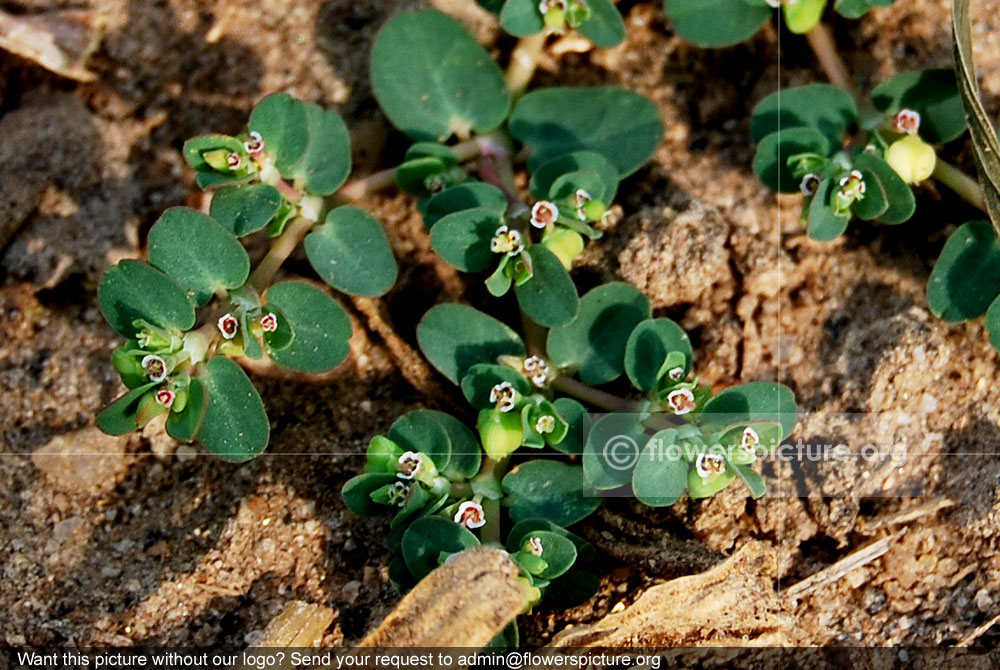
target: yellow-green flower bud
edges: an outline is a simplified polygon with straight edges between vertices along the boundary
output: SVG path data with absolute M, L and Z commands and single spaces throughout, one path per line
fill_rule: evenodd
M 514 412 L 506 413 L 495 410 L 485 410 L 480 413 L 478 424 L 479 432 L 484 449 L 487 455 L 494 460 L 499 460 L 514 452 L 523 443 L 523 430 L 520 413 Z
M 936 153 L 934 148 L 915 135 L 909 135 L 894 142 L 886 152 L 886 160 L 901 178 L 909 184 L 916 184 L 930 177 L 935 167 L 936 161 Z
M 581 234 L 569 229 L 559 227 L 541 241 L 561 262 L 567 270 L 571 268 L 573 262 L 583 251 L 585 243 Z

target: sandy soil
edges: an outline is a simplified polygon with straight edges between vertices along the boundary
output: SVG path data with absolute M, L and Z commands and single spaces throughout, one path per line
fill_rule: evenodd
M 107 438 L 92 428 L 94 413 L 118 392 L 109 357 L 117 338 L 102 322 L 93 293 L 101 271 L 121 256 L 140 254 L 139 242 L 163 207 L 201 201 L 178 152 L 185 137 L 205 131 L 236 132 L 256 99 L 277 89 L 334 106 L 344 115 L 357 142 L 359 171 L 392 164 L 406 144 L 383 120 L 371 96 L 365 65 L 375 28 L 409 2 L 277 0 L 93 0 L 110 24 L 92 63 L 96 84 L 69 84 L 24 61 L 4 57 L 0 139 L 0 214 L 4 224 L 23 223 L 0 257 L 0 644 L 244 644 L 292 598 L 329 605 L 336 613 L 325 644 L 355 643 L 398 602 L 386 574 L 385 521 L 353 519 L 339 500 L 339 487 L 359 469 L 366 440 L 410 408 L 458 406 L 453 389 L 427 394 L 404 380 L 397 351 L 357 304 L 353 362 L 340 378 L 323 387 L 263 382 L 274 437 L 268 454 L 242 467 L 221 463 L 151 431 L 126 438 Z M 575 270 L 582 285 L 623 277 L 648 292 L 656 309 L 690 328 L 702 377 L 713 384 L 776 377 L 794 388 L 807 414 L 795 434 L 810 442 L 905 443 L 909 457 L 902 466 L 880 462 L 778 464 L 776 494 L 753 503 L 736 487 L 714 500 L 657 511 L 614 500 L 580 530 L 613 558 L 599 596 L 570 612 L 538 612 L 522 620 L 527 642 L 540 644 L 570 623 L 592 621 L 659 580 L 704 569 L 752 539 L 778 549 L 778 588 L 797 582 L 876 538 L 900 532 L 886 556 L 802 598 L 791 610 L 803 641 L 813 644 L 933 644 L 957 642 L 1000 611 L 1000 393 L 997 389 L 998 360 L 979 323 L 950 327 L 931 318 L 923 294 L 926 277 L 948 231 L 977 214 L 945 192 L 922 188 L 920 216 L 897 228 L 858 225 L 835 244 L 812 243 L 798 218 L 798 197 L 776 198 L 753 179 L 747 118 L 754 103 L 778 87 L 823 79 L 803 41 L 768 27 L 747 44 L 724 50 L 694 50 L 673 35 L 658 4 L 621 3 L 630 30 L 627 44 L 608 51 L 563 57 L 559 67 L 539 73 L 540 83 L 621 83 L 655 100 L 668 132 L 653 161 L 622 186 L 624 218 Z M 951 64 L 946 0 L 899 0 L 858 23 L 832 19 L 835 35 L 863 88 L 898 70 Z M 403 268 L 400 283 L 384 301 L 403 339 L 412 343 L 414 318 L 437 300 L 466 295 L 457 276 L 436 262 L 410 200 L 389 192 L 368 203 L 386 224 Z M 1000 3 L 982 0 L 975 6 L 979 60 L 989 112 L 1000 112 Z M 481 12 L 463 4 L 452 8 L 503 56 L 512 45 Z M 32 11 L 67 3 L 23 0 L 1 3 L 7 10 Z M 961 141 L 948 152 L 971 170 Z M 906 412 L 907 422 L 882 420 L 884 412 Z M 869 413 L 857 422 L 830 416 L 839 413 Z

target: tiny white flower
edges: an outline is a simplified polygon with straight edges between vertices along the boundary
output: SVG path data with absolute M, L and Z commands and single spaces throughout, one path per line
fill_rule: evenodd
M 669 370 L 667 374 L 669 378 L 673 381 L 680 381 L 684 376 L 684 371 L 683 367 L 678 367 L 673 368 Z
M 538 356 L 532 356 L 524 360 L 522 367 L 524 372 L 536 386 L 542 387 L 549 381 L 550 377 L 551 369 L 548 363 L 542 358 Z
M 741 437 L 741 447 L 748 451 L 753 451 L 756 446 L 761 442 L 758 434 L 752 427 L 746 427 Z
M 142 359 L 141 364 L 150 380 L 154 382 L 162 382 L 166 377 L 168 372 L 167 365 L 164 359 L 157 355 L 147 355 Z
M 400 507 L 404 506 L 412 485 L 407 484 L 398 480 L 392 485 L 388 491 L 388 496 L 389 504 Z
M 469 529 L 481 528 L 486 522 L 484 510 L 480 504 L 472 501 L 467 501 L 461 503 L 454 517 L 454 522 L 464 526 Z
M 242 165 L 242 158 L 236 152 L 232 152 L 227 154 L 226 159 L 227 164 L 230 170 L 235 170 L 239 169 Z
M 918 133 L 921 121 L 921 116 L 917 111 L 909 109 L 902 109 L 896 115 L 894 124 L 896 131 L 909 135 L 915 135 Z
M 546 15 L 550 10 L 556 9 L 565 11 L 567 5 L 566 0 L 541 0 L 538 7 L 541 14 Z
M 251 131 L 249 134 L 250 138 L 244 144 L 244 148 L 251 157 L 263 151 L 265 144 L 261 135 L 255 131 Z
M 261 327 L 264 332 L 275 332 L 278 328 L 278 322 L 276 314 L 269 312 L 262 315 L 260 319 L 260 323 Z
M 521 252 L 524 247 L 520 232 L 509 229 L 506 225 L 498 227 L 491 241 L 491 251 L 495 253 L 505 253 L 509 256 L 513 256 Z
M 678 389 L 670 393 L 667 398 L 667 403 L 673 410 L 676 415 L 683 415 L 692 411 L 695 407 L 695 401 L 693 393 L 688 389 Z
M 398 459 L 398 466 L 397 477 L 408 480 L 421 473 L 423 466 L 423 455 L 412 451 L 405 451 Z
M 217 327 L 224 339 L 228 340 L 232 340 L 239 331 L 239 322 L 231 313 L 227 313 L 219 318 L 217 323 Z
M 800 192 L 804 195 L 809 196 L 815 194 L 821 182 L 820 174 L 815 173 L 810 173 L 805 175 L 800 183 Z
M 716 474 L 722 473 L 725 469 L 725 463 L 721 455 L 715 454 L 701 454 L 697 457 L 696 464 L 696 471 L 698 475 L 704 479 Z
M 547 201 L 539 201 L 534 204 L 531 210 L 531 225 L 537 228 L 542 229 L 555 223 L 559 216 L 559 211 L 555 204 Z
M 585 189 L 578 189 L 574 195 L 574 201 L 576 208 L 577 215 L 579 220 L 584 221 L 588 218 L 584 212 L 584 206 L 592 200 L 591 196 Z
M 510 382 L 503 382 L 494 386 L 490 391 L 489 400 L 502 412 L 509 412 L 514 408 L 519 398 L 519 394 Z
M 543 434 L 547 434 L 553 432 L 555 425 L 555 420 L 553 416 L 549 415 L 543 415 L 537 419 L 535 426 L 536 431 Z
M 543 546 L 540 538 L 536 537 L 531 537 L 524 543 L 524 549 L 535 556 L 541 556 L 543 552 Z
M 169 389 L 159 389 L 154 396 L 157 403 L 165 407 L 170 408 L 175 400 L 176 396 L 175 392 Z

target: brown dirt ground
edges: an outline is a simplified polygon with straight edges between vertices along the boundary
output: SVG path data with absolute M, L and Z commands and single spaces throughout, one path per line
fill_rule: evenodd
M 358 309 L 353 364 L 332 384 L 316 386 L 263 382 L 274 437 L 267 455 L 243 466 L 226 465 L 150 432 L 124 439 L 105 438 L 92 429 L 94 413 L 118 391 L 108 356 L 117 339 L 101 320 L 93 293 L 101 271 L 118 257 L 139 253 L 138 242 L 165 206 L 201 202 L 178 152 L 184 139 L 202 131 L 236 132 L 256 99 L 278 89 L 337 107 L 360 144 L 359 171 L 392 164 L 406 145 L 384 122 L 370 94 L 365 63 L 375 29 L 393 12 L 416 3 L 387 0 L 92 0 L 110 23 L 102 46 L 91 62 L 97 83 L 73 85 L 12 56 L 1 59 L 0 188 L 6 216 L 26 219 L 2 255 L 0 300 L 0 644 L 244 644 L 292 598 L 330 605 L 336 614 L 325 644 L 355 643 L 399 601 L 386 574 L 385 521 L 352 519 L 339 500 L 339 488 L 358 468 L 366 441 L 410 408 L 454 405 L 454 397 L 421 394 L 401 378 L 396 357 Z M 935 644 L 956 642 L 1000 611 L 1000 401 L 998 360 L 979 323 L 950 327 L 929 316 L 923 294 L 926 275 L 948 232 L 976 213 L 931 187 L 921 189 L 921 215 L 900 228 L 858 226 L 837 243 L 819 244 L 805 238 L 796 196 L 777 199 L 750 174 L 749 108 L 776 87 L 823 79 L 802 40 L 782 35 L 770 26 L 747 44 L 724 50 L 694 50 L 672 35 L 658 4 L 623 0 L 629 42 L 611 51 L 563 57 L 560 67 L 539 73 L 540 83 L 621 83 L 654 99 L 668 130 L 655 159 L 622 188 L 624 218 L 575 273 L 584 285 L 619 276 L 648 292 L 658 313 L 676 318 L 692 331 L 703 379 L 716 383 L 777 377 L 792 386 L 809 415 L 796 431 L 805 440 L 903 440 L 914 455 L 901 468 L 879 464 L 781 464 L 775 494 L 755 503 L 735 487 L 712 501 L 657 511 L 613 500 L 581 530 L 615 559 L 599 596 L 567 613 L 536 613 L 522 621 L 527 642 L 541 644 L 569 623 L 592 621 L 655 581 L 704 568 L 753 538 L 779 550 L 779 586 L 793 584 L 887 532 L 904 531 L 886 556 L 801 599 L 793 609 L 803 641 L 812 644 Z M 947 0 L 899 0 L 858 23 L 832 19 L 835 35 L 863 88 L 897 70 L 951 64 Z M 410 200 L 390 193 L 369 201 L 388 229 L 403 267 L 402 280 L 385 301 L 395 322 L 410 325 L 432 302 L 465 294 L 455 275 L 436 263 Z M 973 9 L 987 105 L 994 118 L 1000 109 L 1000 2 L 979 1 Z M 480 11 L 455 2 L 454 10 L 503 56 L 512 45 Z M 831 423 L 822 412 L 909 412 L 909 423 Z M 941 496 L 954 505 L 916 519 L 893 515 Z M 41 0 L 0 2 L 9 11 L 32 11 L 71 4 Z M 969 168 L 961 143 L 948 151 Z M 412 325 L 398 331 L 412 343 Z

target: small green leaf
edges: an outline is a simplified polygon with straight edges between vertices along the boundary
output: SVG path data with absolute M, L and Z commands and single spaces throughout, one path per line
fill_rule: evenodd
M 530 182 L 530 191 L 537 198 L 544 199 L 550 196 L 553 183 L 565 174 L 582 171 L 589 171 L 597 174 L 605 188 L 602 192 L 591 192 L 591 196 L 608 204 L 614 200 L 620 178 L 614 165 L 601 154 L 590 151 L 576 151 L 555 158 L 542 164 L 533 172 Z
M 262 400 L 250 380 L 239 366 L 228 358 L 218 356 L 209 360 L 204 369 L 203 382 L 208 404 L 197 438 L 207 451 L 225 460 L 235 462 L 246 461 L 260 454 L 267 446 L 269 440 L 270 426 Z
M 590 10 L 590 16 L 576 30 L 585 37 L 595 46 L 601 48 L 609 48 L 617 45 L 624 41 L 626 34 L 626 28 L 621 15 L 614 4 L 609 0 L 586 0 Z
M 261 135 L 265 143 L 264 151 L 274 159 L 275 166 L 282 176 L 291 176 L 299 169 L 309 143 L 309 128 L 304 105 L 290 95 L 283 93 L 276 93 L 266 97 L 257 104 L 251 112 L 248 125 L 250 130 Z
M 183 149 L 183 155 L 190 166 L 197 171 L 196 182 L 200 188 L 207 189 L 246 180 L 250 175 L 248 157 L 240 140 L 231 136 L 215 134 L 196 136 L 185 142 Z M 216 152 L 220 152 L 224 154 L 234 153 L 239 155 L 244 168 L 234 171 L 221 171 L 210 165 L 206 158 Z
M 833 209 L 831 202 L 833 191 L 838 188 L 834 180 L 829 178 L 822 181 L 815 194 L 809 204 L 807 233 L 810 237 L 819 241 L 830 241 L 842 235 L 851 220 L 850 211 L 840 215 Z
M 701 47 L 726 47 L 745 41 L 754 35 L 771 17 L 771 8 L 764 6 L 753 6 L 741 0 L 664 0 L 664 8 L 672 22 L 674 31 L 689 42 Z
M 152 382 L 133 389 L 118 398 L 99 413 L 96 420 L 97 427 L 106 434 L 113 435 L 122 435 L 130 433 L 137 429 L 137 415 L 139 404 L 143 397 L 159 383 Z
M 576 369 L 582 382 L 589 384 L 603 384 L 618 378 L 624 371 L 624 358 L 627 341 L 633 329 L 642 321 L 651 317 L 651 308 L 648 298 L 632 285 L 619 281 L 596 287 L 581 298 L 579 311 L 575 319 L 567 324 L 550 330 L 547 339 L 547 351 L 550 359 L 557 367 Z
M 143 320 L 160 327 L 185 331 L 193 327 L 196 317 L 194 307 L 182 288 L 164 273 L 143 262 L 131 260 L 124 260 L 105 271 L 98 288 L 98 297 L 102 313 L 110 325 L 119 333 L 134 340 L 139 329 L 133 324 L 137 320 Z
M 305 238 L 304 247 L 310 263 L 323 280 L 332 287 L 350 295 L 369 296 L 381 296 L 395 284 L 398 272 L 396 260 L 381 224 L 364 210 L 354 206 L 344 205 L 329 212 L 323 225 L 316 228 Z
M 876 173 L 868 168 L 861 168 L 856 164 L 862 174 L 862 178 L 866 186 L 864 197 L 853 205 L 852 210 L 854 215 L 863 220 L 874 220 L 885 214 L 889 208 L 886 192 Z
M 579 310 L 579 300 L 575 285 L 558 257 L 543 245 L 534 245 L 524 252 L 529 255 L 532 271 L 531 277 L 523 283 L 515 285 L 514 289 L 520 306 L 524 313 L 536 323 L 544 327 L 553 327 L 567 324 L 575 318 Z
M 665 429 L 655 434 L 646 445 L 639 456 L 632 474 L 632 485 L 634 494 L 639 501 L 652 507 L 671 506 L 684 494 L 687 487 L 689 464 L 678 452 L 676 454 L 668 448 L 675 444 L 677 429 Z
M 567 435 L 558 443 L 551 446 L 564 454 L 579 455 L 583 453 L 584 443 L 584 436 L 589 429 L 589 415 L 586 408 L 576 400 L 566 397 L 554 399 L 553 405 L 558 413 L 568 425 Z
M 583 467 L 584 479 L 587 487 L 599 491 L 610 490 L 625 486 L 632 478 L 632 472 L 649 438 L 636 413 L 604 414 L 595 421 L 589 430 L 583 452 Z
M 477 363 L 494 363 L 500 355 L 524 355 L 524 346 L 517 333 L 500 321 L 469 306 L 451 303 L 435 305 L 424 315 L 417 328 L 417 337 L 420 348 L 433 366 L 455 384 Z
M 801 180 L 796 177 L 788 163 L 789 158 L 798 154 L 811 153 L 827 156 L 831 150 L 831 145 L 824 135 L 814 128 L 796 127 L 774 132 L 765 136 L 759 141 L 752 165 L 753 171 L 765 186 L 779 193 L 791 193 L 799 191 Z
M 684 355 L 684 378 L 690 372 L 693 360 L 693 352 L 689 338 L 682 328 L 669 318 L 648 319 L 638 324 L 630 335 L 626 345 L 624 360 L 625 371 L 633 385 L 642 392 L 652 389 L 665 371 L 661 369 L 669 353 L 678 351 Z
M 272 285 L 266 296 L 268 302 L 280 309 L 290 323 L 295 335 L 290 345 L 282 349 L 269 352 L 272 360 L 279 365 L 294 370 L 316 373 L 332 369 L 341 363 L 350 352 L 348 341 L 352 333 L 350 319 L 339 304 L 322 291 L 303 281 L 288 281 Z
M 518 101 L 510 117 L 509 128 L 512 136 L 526 145 L 532 151 L 531 166 L 539 166 L 561 155 L 577 151 L 591 151 L 601 154 L 615 166 L 620 176 L 624 177 L 634 172 L 650 158 L 663 139 L 663 127 L 656 106 L 642 95 L 616 87 L 552 87 L 529 92 Z
M 534 575 L 540 579 L 549 580 L 556 579 L 568 571 L 576 560 L 577 554 L 576 546 L 567 538 L 555 532 L 543 530 L 536 530 L 528 533 L 522 540 L 521 545 L 509 548 L 512 553 L 524 550 L 524 544 L 534 539 L 541 547 L 542 552 L 540 557 L 545 563 L 545 568 Z
M 780 90 L 766 97 L 754 108 L 751 120 L 751 130 L 754 141 L 760 143 L 766 136 L 779 131 L 783 132 L 800 127 L 811 128 L 823 134 L 833 148 L 841 146 L 845 132 L 857 122 L 858 111 L 853 97 L 847 92 L 832 85 L 816 83 Z
M 415 520 L 402 537 L 401 550 L 408 569 L 417 579 L 421 579 L 438 567 L 443 554 L 454 554 L 480 545 L 476 536 L 463 526 L 441 517 L 425 517 Z
M 416 453 L 425 453 L 430 457 L 439 471 L 447 469 L 451 458 L 451 442 L 449 434 L 442 424 L 440 417 L 449 415 L 433 410 L 416 410 L 403 415 L 394 422 L 386 436 L 404 450 Z
M 462 377 L 460 385 L 464 395 L 471 405 L 477 409 L 492 409 L 496 403 L 490 401 L 489 397 L 494 386 L 505 382 L 510 383 L 523 397 L 531 392 L 530 382 L 519 372 L 508 366 L 495 364 L 482 363 L 471 366 L 466 374 Z
M 735 473 L 744 483 L 750 492 L 752 497 L 756 499 L 761 497 L 767 492 L 767 486 L 763 477 L 747 465 L 743 464 L 728 462 L 726 468 L 731 468 Z
M 503 215 L 507 208 L 508 202 L 502 191 L 493 185 L 480 182 L 471 181 L 462 184 L 450 187 L 430 198 L 424 213 L 424 223 L 427 228 L 432 228 L 441 218 L 454 213 L 476 208 L 482 208 L 494 213 L 498 216 Z
M 211 201 L 210 215 L 232 234 L 241 237 L 263 229 L 274 219 L 281 207 L 283 198 L 276 188 L 267 184 L 247 184 L 249 185 L 224 187 L 215 193 Z
M 442 175 L 450 170 L 454 169 L 457 164 L 457 159 L 453 152 L 447 146 L 434 142 L 417 142 L 408 149 L 405 155 L 404 161 L 396 170 L 395 176 L 397 184 L 402 189 L 408 192 L 418 194 L 426 194 L 430 189 L 428 183 L 429 178 Z M 460 173 L 458 181 L 464 179 L 464 173 Z
M 341 494 L 347 508 L 353 513 L 362 517 L 373 517 L 383 514 L 388 507 L 372 501 L 371 494 L 375 491 L 387 485 L 393 484 L 397 479 L 395 474 L 381 473 L 366 473 L 354 477 L 347 481 L 342 489 Z
M 502 485 L 509 497 L 507 501 L 511 518 L 516 522 L 531 518 L 541 518 L 561 526 L 569 526 L 587 517 L 598 508 L 602 499 L 595 497 L 585 497 L 583 493 L 583 468 L 549 460 L 532 460 L 516 467 L 503 478 Z
M 187 389 L 187 400 L 182 412 L 171 412 L 166 419 L 165 428 L 168 434 L 178 441 L 187 442 L 196 439 L 204 419 L 207 410 L 208 400 L 203 383 L 200 379 L 194 378 Z
M 920 115 L 919 136 L 931 144 L 945 143 L 958 137 L 967 129 L 964 110 L 954 71 L 950 69 L 928 69 L 902 72 L 875 87 L 871 94 L 871 102 L 879 111 L 893 115 L 904 109 L 916 110 Z
M 916 207 L 915 197 L 912 190 L 886 161 L 875 155 L 863 152 L 855 157 L 853 165 L 866 173 L 873 174 L 878 180 L 885 194 L 888 207 L 878 218 L 880 222 L 891 225 L 902 223 L 908 220 L 914 214 Z
M 502 217 L 495 212 L 484 208 L 473 208 L 452 213 L 439 219 L 431 230 L 431 243 L 435 251 L 448 263 L 463 272 L 482 272 L 489 268 L 498 258 L 491 250 L 491 240 L 495 232 L 503 223 Z
M 694 467 L 690 468 L 688 475 L 688 488 L 689 494 L 692 499 L 701 499 L 710 497 L 728 487 L 736 477 L 736 475 L 731 465 L 727 463 L 725 471 L 702 478 Z
M 545 28 L 545 23 L 539 8 L 539 3 L 532 0 L 505 0 L 499 15 L 501 28 L 507 33 L 516 37 L 522 38 L 537 34 Z
M 885 7 L 891 5 L 894 0 L 835 0 L 834 5 L 834 9 L 843 16 L 850 19 L 856 19 L 861 17 L 875 7 Z
M 927 298 L 931 311 L 938 317 L 950 322 L 963 322 L 983 315 L 1000 293 L 1000 243 L 991 225 L 985 221 L 972 221 L 962 225 L 949 237 L 931 273 L 927 288 Z
M 386 115 L 394 125 L 416 140 L 443 140 L 455 133 L 486 132 L 497 128 L 507 116 L 511 101 L 502 72 L 482 46 L 455 20 L 434 9 L 401 12 L 387 22 L 377 35 L 371 57 L 371 79 L 375 95 Z
M 790 434 L 797 422 L 797 410 L 794 393 L 786 386 L 777 382 L 757 381 L 729 387 L 710 399 L 702 410 L 702 416 L 706 422 L 721 426 L 742 422 L 751 423 L 765 421 L 779 421 L 782 427 L 782 439 Z
M 230 231 L 210 217 L 196 210 L 184 207 L 176 207 L 166 210 L 151 230 L 148 237 L 148 254 L 150 263 L 162 270 L 188 291 L 197 305 L 204 305 L 217 293 L 242 286 L 249 276 L 250 262 L 246 252 Z
M 453 481 L 471 478 L 479 472 L 481 465 L 483 452 L 478 438 L 475 433 L 462 422 L 449 414 L 435 411 L 434 415 L 439 424 L 444 428 L 449 437 L 451 445 L 451 457 L 447 467 L 442 469 L 442 474 Z

